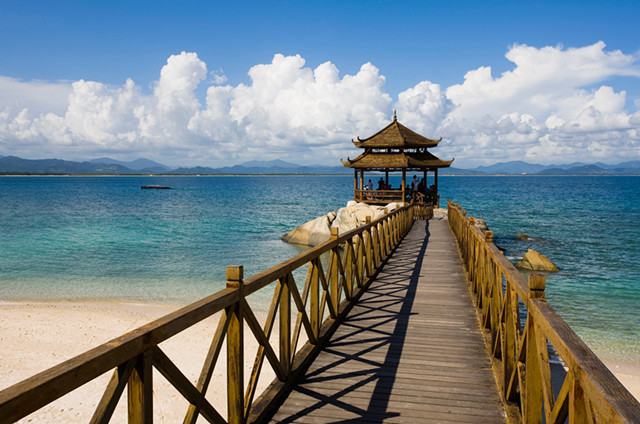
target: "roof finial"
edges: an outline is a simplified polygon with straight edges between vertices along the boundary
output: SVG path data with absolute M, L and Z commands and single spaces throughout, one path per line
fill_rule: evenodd
M 395 122 L 397 121 L 396 110 L 394 110 L 394 112 L 393 121 Z

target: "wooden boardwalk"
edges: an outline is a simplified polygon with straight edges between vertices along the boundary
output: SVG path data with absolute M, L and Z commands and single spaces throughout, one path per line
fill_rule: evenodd
M 304 375 L 300 378 L 289 396 L 272 419 L 276 422 L 317 423 L 379 422 L 440 422 L 489 423 L 506 421 L 505 413 L 456 245 L 446 220 L 417 221 L 379 275 Z

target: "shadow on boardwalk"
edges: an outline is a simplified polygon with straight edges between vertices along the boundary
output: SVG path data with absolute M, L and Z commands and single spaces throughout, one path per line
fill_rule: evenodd
M 273 419 L 277 422 L 311 423 L 457 421 L 466 422 L 504 420 L 504 414 L 486 352 L 478 358 L 457 342 L 470 340 L 468 326 L 477 332 L 471 343 L 473 349 L 484 348 L 457 252 L 445 221 L 418 221 L 376 279 L 299 382 Z M 449 280 L 453 276 L 458 286 L 443 294 L 439 288 L 452 285 Z M 448 319 L 458 315 L 466 316 L 468 322 L 462 324 Z M 440 240 L 442 235 L 450 237 L 451 248 Z M 432 225 L 438 228 L 436 240 L 431 233 Z M 467 393 L 474 389 L 479 393 L 475 396 Z M 450 269 L 452 261 L 459 269 Z M 465 301 L 467 311 L 461 313 Z

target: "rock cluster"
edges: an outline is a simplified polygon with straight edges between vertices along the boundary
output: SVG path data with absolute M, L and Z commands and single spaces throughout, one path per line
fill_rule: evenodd
M 347 203 L 346 207 L 339 209 L 338 212 L 331 212 L 326 215 L 313 219 L 283 235 L 282 240 L 289 243 L 302 245 L 315 246 L 329 240 L 330 236 L 330 228 L 338 228 L 339 234 L 346 232 L 365 224 L 367 216 L 373 221 L 383 216 L 385 210 L 390 212 L 400 207 L 400 203 L 391 203 L 385 206 L 378 206 L 361 203 L 352 200 Z
M 552 272 L 559 271 L 558 267 L 546 256 L 532 249 L 528 249 L 524 256 L 522 261 L 516 263 L 516 267 L 526 270 Z
M 444 208 L 434 208 L 434 213 L 433 218 L 436 219 L 448 219 L 448 209 Z

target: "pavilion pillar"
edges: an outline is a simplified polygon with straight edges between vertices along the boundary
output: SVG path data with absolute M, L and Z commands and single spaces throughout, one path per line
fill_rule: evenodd
M 435 179 L 434 185 L 435 197 L 434 201 L 436 209 L 437 208 L 439 208 L 439 204 L 438 185 L 438 168 L 435 168 L 434 171 L 434 181 Z
M 364 188 L 364 181 L 363 183 L 364 177 L 364 169 L 361 169 L 360 178 L 360 194 L 358 198 L 359 203 L 360 202 L 363 200 L 362 195 L 362 191 Z
M 403 169 L 402 172 L 402 202 L 404 203 L 406 199 L 406 169 Z
M 385 172 L 385 183 L 387 187 L 389 184 L 389 172 L 387 169 Z
M 427 174 L 428 170 L 426 167 L 423 172 L 423 176 L 424 186 L 425 194 L 428 187 Z

